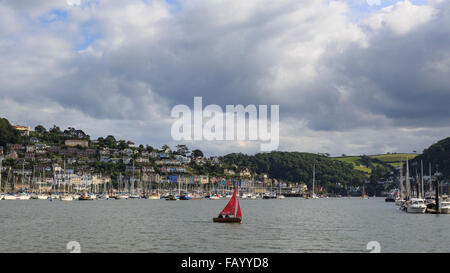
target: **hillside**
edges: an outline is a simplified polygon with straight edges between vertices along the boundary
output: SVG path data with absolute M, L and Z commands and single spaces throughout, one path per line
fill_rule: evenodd
M 437 171 L 442 173 L 445 178 L 450 178 L 450 137 L 439 141 L 423 151 L 421 155 L 416 157 L 414 160 L 415 163 L 420 164 L 420 161 L 423 161 L 424 167 L 424 171 L 427 175 L 429 172 L 429 164 L 431 161 L 432 169 L 433 174 Z
M 418 156 L 418 154 L 394 153 L 396 154 L 386 154 L 363 156 L 352 156 L 338 157 L 334 157 L 331 159 L 342 161 L 353 165 L 355 169 L 360 170 L 368 174 L 371 174 L 373 170 L 377 167 L 382 167 L 387 168 L 396 167 L 400 166 L 402 161 L 405 162 L 406 158 L 410 160 Z
M 316 165 L 316 178 L 319 185 L 329 188 L 342 188 L 348 185 L 360 185 L 366 177 L 364 173 L 354 169 L 352 164 L 332 159 L 325 156 L 315 154 L 294 152 L 272 152 L 270 153 L 260 153 L 255 155 L 237 154 L 235 153 L 227 155 L 221 158 L 224 163 L 230 166 L 235 165 L 240 169 L 244 167 L 248 167 L 252 173 L 264 173 L 269 175 L 269 177 L 294 182 L 304 182 L 310 186 L 312 182 L 313 165 Z
M 18 131 L 14 129 L 14 128 L 7 119 L 3 118 L 0 118 L 0 146 L 2 146 L 6 149 L 6 144 L 11 143 L 16 143 L 19 139 L 19 135 Z

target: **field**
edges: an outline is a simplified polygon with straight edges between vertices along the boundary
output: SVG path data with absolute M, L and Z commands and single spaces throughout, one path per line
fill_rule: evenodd
M 343 161 L 352 164 L 356 170 L 360 170 L 369 174 L 372 172 L 371 167 L 375 167 L 379 165 L 389 165 L 393 167 L 397 167 L 401 165 L 401 162 L 406 160 L 406 158 L 411 159 L 415 158 L 419 154 L 413 154 L 400 153 L 396 154 L 387 154 L 373 155 L 369 155 L 368 158 L 374 160 L 364 160 L 362 156 L 355 156 L 335 157 L 331 159 Z
M 415 158 L 415 157 L 419 155 L 420 154 L 409 154 L 404 153 L 400 154 L 393 154 L 373 155 L 368 157 L 372 158 L 377 159 L 392 166 L 396 167 L 401 165 L 401 162 L 405 162 L 407 158 L 410 160 Z

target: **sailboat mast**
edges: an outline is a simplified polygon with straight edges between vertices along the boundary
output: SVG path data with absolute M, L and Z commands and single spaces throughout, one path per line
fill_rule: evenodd
M 401 162 L 400 173 L 400 181 L 399 186 L 400 184 L 399 188 L 400 192 L 399 194 L 400 200 L 403 200 L 404 197 L 403 192 L 404 192 L 403 187 L 403 162 Z
M 133 171 L 131 185 L 131 194 L 134 194 L 134 184 L 135 180 L 134 176 L 135 172 L 135 163 L 133 159 Z
M 425 197 L 424 186 L 423 170 L 423 160 L 421 160 L 421 190 L 422 196 L 420 197 L 424 198 Z
M 408 156 L 406 159 L 406 195 L 407 199 L 410 199 L 410 193 L 411 195 L 410 189 L 411 191 L 410 187 L 409 174 L 409 169 Z
M 21 184 L 23 185 L 21 185 L 23 189 L 24 179 L 24 165 L 25 161 L 23 159 L 22 166 L 22 171 Z
M 312 196 L 315 196 L 315 163 L 313 166 L 313 177 L 312 192 Z
M 66 187 L 66 162 L 64 159 L 64 169 L 63 184 L 64 182 L 63 187 L 63 193 L 65 193 Z
M 432 175 L 431 166 L 431 162 L 429 162 L 429 188 L 431 194 L 432 191 Z
M 279 193 L 281 196 L 281 181 L 279 181 Z
M 179 176 L 177 176 L 178 186 L 178 194 L 180 197 L 181 193 L 181 182 L 179 178 Z
M 3 159 L 0 155 L 0 193 L 1 191 L 2 186 L 1 188 L 2 185 L 2 161 Z

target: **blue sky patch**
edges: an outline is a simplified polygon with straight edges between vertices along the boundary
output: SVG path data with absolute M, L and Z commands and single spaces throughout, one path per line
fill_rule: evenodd
M 45 24 L 47 24 L 59 21 L 65 21 L 67 20 L 69 16 L 69 12 L 65 10 L 61 10 L 57 9 L 51 11 L 45 15 L 41 17 L 40 16 L 40 21 Z

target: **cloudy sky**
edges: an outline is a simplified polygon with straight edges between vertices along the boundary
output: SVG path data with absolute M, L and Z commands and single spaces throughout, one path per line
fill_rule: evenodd
M 163 1 L 141 0 L 0 0 L 0 116 L 7 117 L 13 124 L 70 127 L 82 129 L 94 138 L 111 134 L 119 138 L 159 147 L 165 144 L 176 145 L 170 134 L 173 121 L 169 114 L 174 105 L 181 104 L 192 106 L 194 96 L 203 96 L 203 104 L 280 105 L 280 150 L 316 152 L 327 152 L 333 155 L 420 151 L 442 138 L 450 136 L 450 3 L 446 0 L 413 1 L 377 0 L 328 1 L 324 0 L 173 0 Z M 189 147 L 202 149 L 209 155 L 220 155 L 231 152 L 259 152 L 258 142 L 229 141 L 225 142 L 188 142 Z

